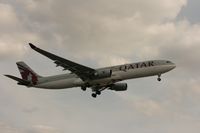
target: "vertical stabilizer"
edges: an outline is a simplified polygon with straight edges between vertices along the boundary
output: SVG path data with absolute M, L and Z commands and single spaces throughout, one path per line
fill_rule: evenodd
M 36 85 L 38 81 L 39 80 L 37 79 L 42 77 L 40 76 L 31 69 L 28 65 L 23 62 L 18 62 L 16 63 L 20 72 L 22 79 L 29 81 L 34 85 Z

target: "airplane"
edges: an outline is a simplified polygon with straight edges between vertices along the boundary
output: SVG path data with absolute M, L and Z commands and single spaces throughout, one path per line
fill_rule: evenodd
M 64 74 L 45 77 L 39 75 L 31 69 L 28 65 L 21 61 L 16 63 L 20 72 L 22 79 L 11 75 L 5 75 L 5 76 L 14 80 L 18 82 L 18 85 L 22 85 L 27 87 L 31 87 L 47 89 L 63 89 L 75 87 L 80 87 L 85 92 L 87 88 L 91 88 L 92 92 L 92 97 L 96 98 L 103 91 L 107 89 L 115 91 L 126 91 L 128 87 L 127 83 L 122 82 L 120 81 L 131 79 L 145 77 L 154 76 L 158 76 L 157 80 L 161 82 L 161 75 L 169 71 L 170 71 L 176 67 L 176 65 L 170 61 L 166 60 L 153 60 L 134 63 L 107 67 L 96 69 L 82 65 L 72 61 L 68 60 L 46 51 L 37 47 L 31 43 L 29 43 L 30 47 L 37 52 L 45 56 L 54 61 L 57 67 L 63 67 L 63 70 L 67 70 L 71 72 L 71 73 Z

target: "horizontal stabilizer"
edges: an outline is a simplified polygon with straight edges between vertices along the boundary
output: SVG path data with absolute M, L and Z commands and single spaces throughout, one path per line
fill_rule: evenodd
M 31 82 L 23 79 L 21 79 L 17 77 L 10 75 L 3 75 L 5 76 L 12 79 L 19 82 L 18 83 L 18 84 L 23 85 L 30 85 Z

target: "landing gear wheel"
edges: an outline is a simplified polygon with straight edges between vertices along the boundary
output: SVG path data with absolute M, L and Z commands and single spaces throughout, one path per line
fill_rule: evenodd
M 96 98 L 97 94 L 96 93 L 92 93 L 92 97 L 95 98 Z
M 80 88 L 84 91 L 86 91 L 87 88 L 84 86 L 83 86 Z
M 161 81 L 161 78 L 159 77 L 156 79 L 159 81 Z
M 97 96 L 98 95 L 101 95 L 101 91 L 96 91 Z
M 161 81 L 161 77 L 160 79 L 161 75 L 162 74 L 158 74 L 158 76 L 157 80 L 160 81 Z

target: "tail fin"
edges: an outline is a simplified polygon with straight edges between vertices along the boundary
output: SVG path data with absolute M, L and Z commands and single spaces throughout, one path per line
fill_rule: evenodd
M 18 62 L 16 63 L 20 72 L 21 76 L 23 80 L 31 81 L 33 85 L 36 85 L 38 81 L 38 78 L 41 78 L 41 76 L 34 72 L 28 65 L 23 62 Z

